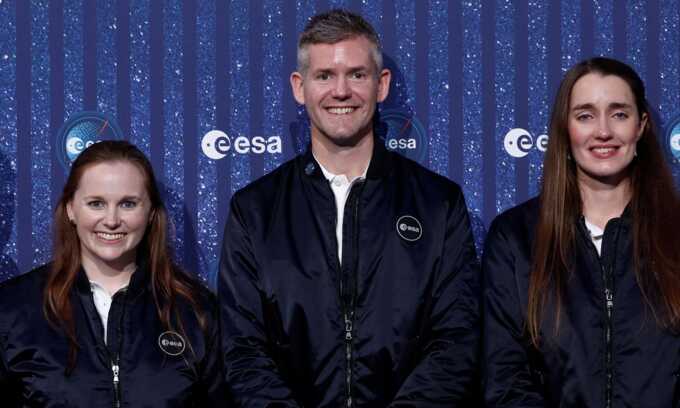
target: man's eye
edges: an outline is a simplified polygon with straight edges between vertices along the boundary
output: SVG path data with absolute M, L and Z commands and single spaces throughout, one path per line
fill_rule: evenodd
M 366 75 L 362 72 L 355 72 L 352 74 L 352 78 L 355 79 L 364 79 Z
M 326 80 L 330 79 L 330 74 L 326 73 L 321 73 L 317 75 L 317 79 L 320 80 L 326 81 Z

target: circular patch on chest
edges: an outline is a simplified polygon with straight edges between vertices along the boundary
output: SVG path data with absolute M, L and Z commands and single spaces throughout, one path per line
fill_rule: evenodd
M 161 350 L 165 353 L 171 356 L 177 356 L 182 354 L 185 349 L 186 343 L 182 336 L 177 333 L 173 331 L 166 331 L 159 336 L 158 340 L 158 344 Z
M 422 237 L 422 233 L 423 231 L 421 223 L 414 217 L 409 215 L 405 215 L 398 218 L 396 225 L 397 232 L 401 238 L 407 241 L 416 241 Z

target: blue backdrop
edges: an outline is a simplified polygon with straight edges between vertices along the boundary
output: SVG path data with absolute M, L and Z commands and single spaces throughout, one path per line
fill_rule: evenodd
M 64 123 L 88 110 L 108 115 L 110 136 L 127 138 L 149 155 L 158 174 L 175 227 L 177 259 L 211 284 L 214 276 L 222 232 L 231 193 L 305 149 L 309 126 L 303 109 L 295 105 L 287 81 L 294 67 L 297 36 L 310 15 L 339 5 L 360 12 L 375 26 L 383 42 L 387 66 L 393 70 L 393 84 L 389 98 L 381 108 L 381 118 L 388 128 L 387 145 L 462 184 L 480 242 L 486 225 L 499 212 L 537 194 L 548 115 L 553 95 L 564 71 L 578 60 L 595 55 L 612 56 L 633 65 L 647 83 L 648 95 L 677 180 L 680 169 L 676 156 L 680 151 L 680 0 L 446 1 L 386 0 L 306 1 L 270 0 L 102 1 L 88 0 L 0 1 L 0 281 L 50 260 L 51 214 L 67 173 L 69 159 L 87 143 L 87 135 L 73 140 Z

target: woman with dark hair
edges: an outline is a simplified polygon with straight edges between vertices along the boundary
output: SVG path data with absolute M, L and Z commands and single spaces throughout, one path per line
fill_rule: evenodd
M 642 82 L 634 70 L 619 61 L 593 57 L 570 68 L 560 86 L 553 109 L 540 196 L 502 214 L 491 225 L 484 253 L 484 311 L 485 397 L 489 407 L 674 407 L 680 402 L 680 340 L 677 336 L 680 320 L 680 201 L 655 133 Z
M 142 406 L 147 407 L 207 407 L 221 405 L 223 389 L 216 300 L 202 285 L 176 267 L 171 261 L 166 240 L 168 220 L 149 161 L 136 147 L 125 141 L 102 141 L 86 149 L 74 162 L 54 215 L 55 236 L 52 262 L 2 284 L 0 288 L 0 397 L 3 407 L 41 406 L 46 407 Z

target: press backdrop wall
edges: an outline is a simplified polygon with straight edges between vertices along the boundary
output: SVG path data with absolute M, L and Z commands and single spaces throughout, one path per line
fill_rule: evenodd
M 296 38 L 309 16 L 332 7 L 345 7 L 361 13 L 375 26 L 383 42 L 386 64 L 394 73 L 389 99 L 381 106 L 381 118 L 388 130 L 388 145 L 462 185 L 480 244 L 490 220 L 498 213 L 537 194 L 548 117 L 553 95 L 564 71 L 578 60 L 595 55 L 611 56 L 629 62 L 642 75 L 676 179 L 680 171 L 675 154 L 680 155 L 680 125 L 674 133 L 680 114 L 680 0 L 451 1 L 379 0 L 372 1 L 196 0 L 180 1 L 0 0 L 0 281 L 50 260 L 51 215 L 68 170 L 69 153 L 79 145 L 65 145 L 64 123 L 86 111 L 103 113 L 120 131 L 111 135 L 131 140 L 150 156 L 162 186 L 175 228 L 174 248 L 179 261 L 213 284 L 223 226 L 232 193 L 302 151 L 308 140 L 308 121 L 303 110 L 294 103 L 287 80 L 295 64 Z

